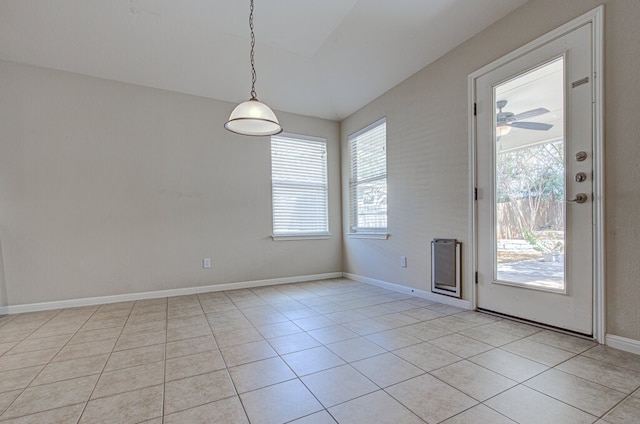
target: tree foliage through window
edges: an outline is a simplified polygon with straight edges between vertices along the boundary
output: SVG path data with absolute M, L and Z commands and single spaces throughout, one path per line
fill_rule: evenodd
M 499 232 L 511 231 L 517 234 L 501 234 L 505 238 L 524 238 L 526 231 L 551 230 L 561 230 L 564 225 L 564 213 L 556 213 L 563 210 L 562 202 L 565 194 L 564 184 L 564 156 L 563 143 L 561 140 L 503 152 L 498 152 L 496 160 L 496 194 L 499 212 L 498 221 Z M 505 225 L 507 221 L 516 221 L 510 223 L 515 225 Z

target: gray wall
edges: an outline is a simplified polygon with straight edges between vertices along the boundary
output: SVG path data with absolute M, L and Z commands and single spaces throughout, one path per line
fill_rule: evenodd
M 389 241 L 344 239 L 344 271 L 427 291 L 430 280 L 429 241 L 436 237 L 458 238 L 463 242 L 463 255 L 468 253 L 469 214 L 468 195 L 469 191 L 467 109 L 468 102 L 467 77 L 472 72 L 601 4 L 605 4 L 605 135 L 606 255 L 607 333 L 640 340 L 640 286 L 638 276 L 640 257 L 638 207 L 640 203 L 640 165 L 640 121 L 637 117 L 640 106 L 640 42 L 640 1 L 634 0 L 531 0 L 523 6 L 403 82 L 342 122 L 341 130 L 342 154 L 346 158 L 347 136 L 383 116 L 387 116 Z M 343 227 L 348 229 L 348 181 L 343 180 Z M 408 256 L 408 269 L 400 268 L 400 255 Z M 343 175 L 348 175 L 348 161 L 342 163 Z M 469 276 L 470 272 L 465 261 L 464 275 Z
M 234 104 L 7 62 L 0 63 L 0 242 L 2 257 L 0 271 L 0 297 L 8 306 L 21 304 L 335 272 L 342 271 L 341 245 L 339 123 L 282 113 L 278 116 L 288 131 L 328 138 L 331 240 L 273 242 L 271 236 L 270 140 L 233 135 L 222 128 Z M 206 271 L 202 266 L 203 257 L 212 257 L 212 269 Z

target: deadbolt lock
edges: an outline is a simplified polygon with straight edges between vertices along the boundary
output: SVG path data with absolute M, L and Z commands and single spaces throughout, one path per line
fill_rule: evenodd
M 587 178 L 587 177 L 586 173 L 582 172 L 578 172 L 575 176 L 575 181 L 578 182 L 584 182 Z
M 576 161 L 581 162 L 587 159 L 587 153 L 583 151 L 580 151 L 576 153 L 575 158 Z

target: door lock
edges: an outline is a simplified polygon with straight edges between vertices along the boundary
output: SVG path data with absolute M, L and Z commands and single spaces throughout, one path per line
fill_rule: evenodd
M 577 193 L 574 198 L 569 200 L 565 200 L 568 202 L 572 202 L 581 204 L 586 202 L 588 199 L 588 198 L 587 194 L 583 193 Z
M 587 159 L 587 153 L 583 151 L 580 151 L 575 154 L 575 159 L 577 162 L 581 162 Z
M 587 177 L 586 173 L 582 172 L 578 172 L 575 176 L 575 181 L 578 182 L 584 182 L 587 178 Z

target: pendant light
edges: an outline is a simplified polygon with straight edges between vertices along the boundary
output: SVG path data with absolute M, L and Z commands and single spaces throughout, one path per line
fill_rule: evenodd
M 250 0 L 250 9 L 249 22 L 251 41 L 250 59 L 252 76 L 251 98 L 248 100 L 239 104 L 232 112 L 229 119 L 224 125 L 227 130 L 238 134 L 252 136 L 267 136 L 281 133 L 283 129 L 273 111 L 264 103 L 258 101 L 255 89 L 256 75 L 254 56 L 255 37 L 254 32 L 253 19 L 254 1 Z

